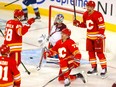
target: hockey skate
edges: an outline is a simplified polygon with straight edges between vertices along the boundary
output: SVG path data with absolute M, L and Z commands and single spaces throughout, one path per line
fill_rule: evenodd
M 28 18 L 26 16 L 25 18 L 21 20 L 23 22 L 28 20 Z
M 37 19 L 41 19 L 41 17 L 40 16 L 36 16 L 35 19 L 36 20 Z
M 41 17 L 40 16 L 36 16 L 35 19 L 36 22 L 41 22 Z
M 107 68 L 106 68 L 102 69 L 102 70 L 100 74 L 101 78 L 103 78 L 103 79 L 107 77 L 106 73 L 107 75 Z
M 87 75 L 98 75 L 97 70 L 97 68 L 92 68 L 93 69 L 89 71 L 88 70 Z
M 69 78 L 66 78 L 64 81 L 64 87 L 72 87 L 70 86 L 71 82 Z
M 88 82 L 86 81 L 84 75 L 80 73 L 77 74 L 75 74 L 77 78 L 80 78 L 83 82 L 84 83 Z

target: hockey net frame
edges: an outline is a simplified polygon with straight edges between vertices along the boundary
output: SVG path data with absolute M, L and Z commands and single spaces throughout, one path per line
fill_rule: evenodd
M 49 7 L 49 15 L 48 28 L 48 34 L 49 34 L 51 29 L 51 25 L 52 21 L 51 23 L 52 19 L 52 13 L 54 8 L 57 9 L 66 11 L 71 12 L 75 13 L 74 12 L 74 9 L 72 9 L 64 7 L 51 5 Z M 83 14 L 83 11 L 80 11 L 76 10 L 76 13 L 81 14 Z

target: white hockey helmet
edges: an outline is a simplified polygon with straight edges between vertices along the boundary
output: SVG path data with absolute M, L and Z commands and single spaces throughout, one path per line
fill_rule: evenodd
M 64 19 L 64 16 L 61 14 L 57 14 L 55 20 L 56 23 L 62 23 Z

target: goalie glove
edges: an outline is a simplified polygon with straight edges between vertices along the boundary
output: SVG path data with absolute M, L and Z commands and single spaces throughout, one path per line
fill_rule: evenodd
M 42 34 L 39 38 L 38 41 L 40 44 L 45 42 L 46 40 L 46 35 Z

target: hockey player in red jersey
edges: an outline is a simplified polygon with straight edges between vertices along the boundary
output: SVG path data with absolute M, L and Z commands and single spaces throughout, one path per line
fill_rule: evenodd
M 104 50 L 105 38 L 106 38 L 104 34 L 105 30 L 105 26 L 104 19 L 101 13 L 97 11 L 94 10 L 95 6 L 95 2 L 93 1 L 88 1 L 86 4 L 87 10 L 83 15 L 83 22 L 77 21 L 79 20 L 74 20 L 73 23 L 74 26 L 82 27 L 83 28 L 87 28 L 87 34 L 86 45 L 86 49 L 88 52 L 89 56 L 89 60 L 91 64 L 92 68 L 92 70 L 88 71 L 87 74 L 92 74 L 97 73 L 97 61 L 96 56 L 98 57 L 102 68 L 102 70 L 100 74 L 100 75 L 104 77 L 107 72 L 107 65 L 106 58 L 103 52 L 104 52 Z
M 60 81 L 64 81 L 65 87 L 69 86 L 71 81 L 72 80 L 73 80 L 77 78 L 81 78 L 85 84 L 85 82 L 86 82 L 82 74 L 80 73 L 74 75 L 70 75 L 71 70 L 68 71 L 68 69 L 70 69 L 72 67 L 76 68 L 80 66 L 81 53 L 79 51 L 78 47 L 77 47 L 75 42 L 71 39 L 70 40 L 71 31 L 69 29 L 65 28 L 62 30 L 61 39 L 56 42 L 55 46 L 53 46 L 50 50 L 45 52 L 44 54 L 44 58 L 46 58 L 46 56 L 52 56 L 56 54 L 58 54 L 59 59 L 59 63 L 60 67 L 59 75 L 64 72 L 65 72 L 63 75 L 59 76 L 58 80 Z
M 32 23 L 34 23 L 35 19 L 34 18 L 30 18 L 25 25 L 22 25 L 22 23 L 20 21 L 23 15 L 24 15 L 22 10 L 16 9 L 14 12 L 14 19 L 7 21 L 6 26 L 5 33 L 5 37 L 4 44 L 8 45 L 10 48 L 11 53 L 10 51 L 10 57 L 16 60 L 17 64 L 18 65 L 19 65 L 21 61 L 21 57 L 22 43 L 22 36 L 28 32 L 29 28 L 30 28 Z
M 9 57 L 8 57 L 10 50 L 9 46 L 5 45 L 2 45 L 0 48 L 0 55 L 1 53 L 0 60 L 0 87 L 20 87 L 21 81 L 21 76 L 16 64 L 16 61 L 12 59 Z
M 116 82 L 114 83 L 113 83 L 112 87 L 116 87 Z

